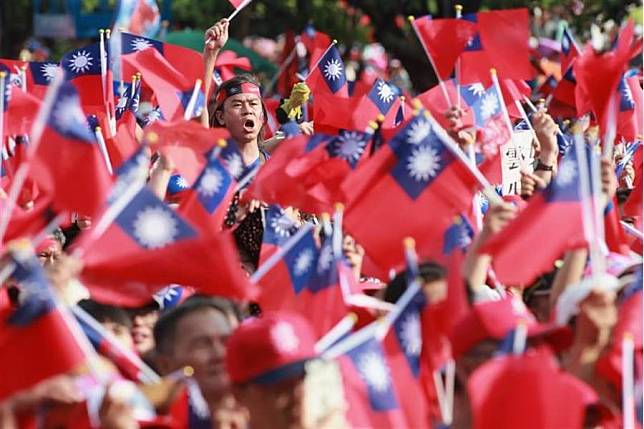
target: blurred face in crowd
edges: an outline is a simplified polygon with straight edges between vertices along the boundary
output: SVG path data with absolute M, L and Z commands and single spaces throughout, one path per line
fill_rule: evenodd
M 277 383 L 269 385 L 247 384 L 233 387 L 233 392 L 237 400 L 248 409 L 250 416 L 250 423 L 253 429 L 272 428 L 286 428 L 293 429 L 302 427 L 303 416 L 304 376 L 297 378 L 283 380 Z
M 219 398 L 229 391 L 229 380 L 224 364 L 225 350 L 225 343 L 233 328 L 229 317 L 223 313 L 213 308 L 203 308 L 195 311 L 185 316 L 177 323 L 174 341 L 169 354 L 160 357 L 164 372 L 168 373 L 186 366 L 191 366 L 195 370 L 194 375 L 207 401 Z
M 132 314 L 132 327 L 131 334 L 134 346 L 139 354 L 143 355 L 151 351 L 155 346 L 153 334 L 153 328 L 158 318 L 158 311 L 146 308 L 139 310 L 135 310 Z
M 217 112 L 217 118 L 228 130 L 235 141 L 241 144 L 253 142 L 256 142 L 262 127 L 265 120 L 263 112 L 262 102 L 259 96 L 255 94 L 241 93 L 229 97 L 224 102 L 222 110 Z
M 130 332 L 130 328 L 127 326 L 110 320 L 106 320 L 100 324 L 113 335 L 120 344 L 129 350 L 134 350 L 134 344 Z
M 46 245 L 42 246 L 38 249 L 37 257 L 43 266 L 50 266 L 54 264 L 60 257 L 62 253 L 62 247 L 59 241 L 51 239 L 47 241 Z

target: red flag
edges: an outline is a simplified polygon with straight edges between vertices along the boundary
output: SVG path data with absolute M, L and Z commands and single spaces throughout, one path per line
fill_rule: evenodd
M 49 109 L 46 113 L 46 124 L 34 157 L 30 162 L 30 173 L 41 190 L 51 195 L 54 208 L 61 211 L 72 211 L 91 216 L 103 205 L 112 183 L 111 179 L 99 150 L 95 136 L 90 130 L 80 106 L 78 93 L 70 83 L 64 83 L 59 89 L 51 106 L 43 106 L 43 109 Z
M 217 142 L 227 139 L 230 135 L 225 128 L 205 128 L 197 122 L 180 120 L 175 122 L 157 121 L 146 128 L 145 138 L 153 143 L 155 147 L 171 157 L 178 171 L 190 184 L 194 182 L 203 169 L 206 163 L 206 156 Z
M 256 292 L 241 270 L 234 243 L 230 234 L 199 234 L 192 225 L 153 195 L 149 190 L 143 188 L 118 216 L 99 240 L 90 243 L 91 232 L 79 241 L 79 247 L 85 249 L 83 277 L 93 293 L 95 286 L 127 293 L 130 285 L 138 283 L 147 286 L 148 297 L 161 286 L 174 283 L 192 287 L 204 294 L 220 295 L 236 299 L 251 299 Z
M 411 119 L 387 145 L 380 148 L 377 153 L 347 178 L 341 187 L 347 196 L 347 214 L 345 218 L 345 227 L 366 250 L 367 254 L 383 269 L 395 268 L 402 263 L 402 239 L 409 236 L 416 239 L 419 256 L 424 256 L 435 251 L 444 231 L 454 215 L 470 208 L 477 181 L 463 160 L 458 158 L 453 144 L 434 120 L 423 112 Z M 427 210 L 431 210 L 434 216 L 426 217 Z M 383 221 L 388 227 L 383 229 Z
M 320 249 L 316 244 L 312 232 L 307 232 L 260 281 L 261 291 L 258 302 L 263 311 L 278 310 L 287 310 L 299 313 L 309 320 L 318 338 L 322 337 L 346 315 L 347 311 L 339 283 L 342 269 L 339 265 L 344 263 L 334 257 L 332 249 L 331 239 L 327 238 Z M 285 213 L 276 206 L 271 206 L 265 212 L 266 224 L 260 256 L 260 265 L 274 254 L 292 235 L 296 230 L 295 225 Z
M 207 163 L 192 188 L 186 191 L 186 195 L 183 197 L 178 211 L 205 233 L 215 233 L 221 231 L 225 217 L 234 193 L 236 182 L 218 157 L 216 151 L 211 152 Z
M 131 63 L 129 60 L 138 53 L 150 49 L 155 50 L 162 56 L 175 72 L 184 78 L 192 86 L 197 79 L 203 79 L 204 75 L 204 66 L 203 59 L 200 53 L 192 49 L 181 46 L 161 42 L 157 40 L 135 35 L 128 33 L 122 33 L 122 76 L 125 80 L 129 80 L 137 72 L 145 73 L 143 69 L 139 69 L 136 64 Z
M 433 19 L 429 16 L 419 18 L 414 21 L 418 34 L 422 41 L 438 71 L 439 79 L 445 80 L 449 79 L 458 58 L 465 49 L 469 42 L 477 33 L 477 26 L 475 23 L 465 19 Z
M 68 372 L 82 364 L 85 359 L 84 353 L 71 332 L 70 327 L 57 307 L 41 266 L 32 254 L 25 257 L 19 249 L 13 253 L 13 259 L 17 266 L 12 278 L 19 283 L 21 301 L 17 308 L 4 308 L 0 310 L 0 346 L 4 350 L 12 350 L 12 353 L 1 353 L 0 358 L 0 366 L 12 369 L 4 372 L 2 383 L 0 383 L 0 401 L 21 390 L 30 388 L 39 382 L 56 375 Z M 48 357 L 43 360 L 43 354 Z
M 32 125 L 36 118 L 38 112 L 42 104 L 39 99 L 22 90 L 14 86 L 9 89 L 11 93 L 4 112 L 3 133 L 0 137 L 0 141 L 4 141 L 5 136 L 25 135 L 31 132 Z M 3 68 L 0 63 L 0 70 Z
M 497 10 L 464 15 L 463 19 L 475 22 L 478 32 L 469 42 L 461 56 L 461 83 L 473 83 L 480 82 L 486 85 L 490 83 L 490 69 L 495 68 L 499 77 L 521 80 L 529 80 L 533 78 L 535 71 L 529 60 L 530 51 L 529 44 L 530 32 L 529 15 L 527 9 L 519 9 Z
M 621 104 L 617 96 L 617 89 L 623 72 L 631 58 L 631 46 L 633 30 L 633 21 L 630 22 L 620 35 L 616 49 L 599 55 L 594 50 L 591 45 L 587 45 L 584 51 L 575 61 L 573 67 L 577 85 L 575 92 L 578 113 L 585 113 L 582 101 L 587 99 L 591 108 L 594 113 L 601 128 L 605 130 L 610 116 L 609 111 L 611 99 L 615 100 L 617 104 Z M 614 105 L 613 109 L 618 109 L 619 105 Z
M 483 245 L 479 252 L 492 255 L 495 272 L 502 283 L 515 286 L 529 286 L 536 276 L 552 269 L 555 260 L 567 250 L 585 244 L 583 229 L 581 204 L 579 192 L 579 174 L 578 162 L 573 152 L 565 157 L 554 180 L 547 189 L 531 198 L 526 208 L 508 225 Z M 531 254 L 530 260 L 525 263 L 517 263 L 516 255 Z M 550 238 L 544 241 L 545 236 Z M 538 252 L 533 251 L 538 248 Z
M 27 92 L 36 97 L 42 99 L 46 93 L 47 87 L 54 77 L 58 68 L 59 64 L 54 62 L 41 62 L 33 61 L 29 62 L 7 59 L 0 59 L 0 63 L 9 68 L 11 81 L 14 85 L 19 86 L 26 84 Z M 22 72 L 24 66 L 24 76 Z
M 192 94 L 195 82 L 180 73 L 158 50 L 148 48 L 131 55 L 123 55 L 123 64 L 129 64 L 132 68 L 141 72 L 143 80 L 153 91 L 165 118 L 169 121 L 182 120 Z M 201 93 L 201 105 L 203 105 L 203 93 Z M 196 105 L 192 115 L 198 110 Z

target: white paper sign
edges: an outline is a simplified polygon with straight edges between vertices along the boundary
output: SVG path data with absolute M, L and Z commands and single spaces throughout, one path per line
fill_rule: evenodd
M 511 141 L 505 144 L 500 147 L 501 155 L 502 181 L 502 195 L 520 195 L 521 191 L 520 186 L 521 174 L 521 170 L 526 170 L 532 172 L 533 155 L 532 146 L 532 133 L 528 130 L 513 131 L 513 137 Z

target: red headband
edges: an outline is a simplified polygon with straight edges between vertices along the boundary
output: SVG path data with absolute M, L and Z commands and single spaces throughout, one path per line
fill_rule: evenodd
M 225 89 L 220 89 L 216 97 L 216 104 L 221 105 L 225 100 L 231 96 L 239 94 L 252 94 L 256 95 L 261 98 L 261 94 L 259 86 L 253 83 L 249 82 L 244 82 L 237 85 L 233 85 Z

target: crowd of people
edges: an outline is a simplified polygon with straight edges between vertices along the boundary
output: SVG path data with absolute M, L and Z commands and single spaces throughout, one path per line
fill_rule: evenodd
M 188 57 L 166 66 L 150 39 L 140 38 L 134 53 L 122 46 L 142 75 L 112 100 L 93 110 L 63 64 L 79 69 L 97 67 L 77 53 L 60 61 L 63 72 L 53 72 L 26 135 L 15 132 L 29 112 L 10 103 L 26 106 L 37 78 L 9 67 L 0 68 L 3 156 L 0 209 L 0 428 L 423 428 L 427 427 L 482 428 L 633 428 L 642 426 L 642 98 L 641 39 L 633 36 L 632 24 L 624 23 L 611 46 L 583 48 L 571 61 L 562 42 L 554 58 L 562 54 L 560 82 L 571 69 L 576 72 L 576 106 L 543 87 L 509 84 L 501 66 L 484 85 L 460 84 L 466 62 L 458 63 L 454 80 L 439 77 L 440 85 L 422 94 L 413 94 L 401 62 L 391 57 L 378 72 L 356 68 L 351 90 L 331 38 L 320 32 L 299 36 L 293 49 L 308 48 L 308 55 L 290 56 L 301 71 L 285 66 L 289 91 L 269 100 L 250 72 L 223 79 L 221 57 L 232 21 L 224 18 L 205 31 L 198 85 L 176 89 Z M 456 55 L 490 41 L 482 34 L 465 38 Z M 521 157 L 508 155 L 519 150 L 516 135 L 529 136 Z M 587 81 L 598 85 L 590 95 L 581 88 Z M 88 128 L 87 114 L 103 127 Z M 426 29 L 424 43 L 439 35 Z M 180 110 L 170 114 L 170 97 Z

